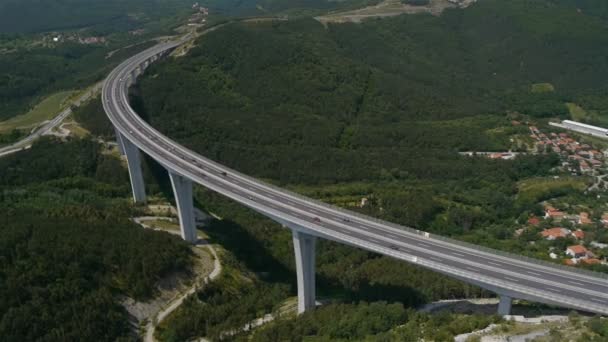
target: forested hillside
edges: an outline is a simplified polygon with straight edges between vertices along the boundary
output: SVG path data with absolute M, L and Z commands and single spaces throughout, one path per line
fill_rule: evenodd
M 529 245 L 528 240 L 513 238 L 517 219 L 542 212 L 539 202 L 552 194 L 546 192 L 520 193 L 518 185 L 524 180 L 553 175 L 559 160 L 558 155 L 524 155 L 512 160 L 462 157 L 457 151 L 502 151 L 519 148 L 513 138 L 525 140 L 529 134 L 526 126 L 513 124 L 514 120 L 538 121 L 569 116 L 565 102 L 574 102 L 601 112 L 608 108 L 605 79 L 608 74 L 607 28 L 599 15 L 583 15 L 570 5 L 550 6 L 552 2 L 486 0 L 467 9 L 446 11 L 442 16 L 418 15 L 325 27 L 310 18 L 268 23 L 240 23 L 226 26 L 203 37 L 187 56 L 158 63 L 149 68 L 136 90 L 138 111 L 164 133 L 209 157 L 254 176 L 266 179 L 310 196 L 392 221 L 488 246 L 548 259 L 545 249 Z M 282 321 L 247 337 L 257 340 L 315 337 L 321 339 L 427 339 L 449 340 L 454 334 L 486 325 L 488 320 L 429 317 L 410 313 L 406 309 L 431 300 L 479 296 L 484 294 L 476 288 L 389 258 L 323 241 L 317 251 L 319 296 L 354 304 L 327 308 L 302 319 Z M 281 293 L 269 285 L 288 283 L 295 294 L 293 263 L 289 231 L 213 193 L 201 190 L 196 197 L 205 208 L 227 219 L 213 223 L 206 231 L 254 273 L 267 275 L 240 296 L 255 309 L 251 313 L 240 310 L 239 301 L 226 295 L 227 290 L 202 291 L 168 320 L 159 337 L 171 341 L 204 335 L 215 337 L 264 314 Z M 387 314 L 367 327 L 350 325 L 358 319 L 368 322 L 378 306 Z M 343 324 L 326 320 L 338 311 L 348 317 Z M 536 92 L 539 84 L 551 84 L 553 91 Z M 434 327 L 427 331 L 414 331 L 419 324 Z M 386 331 L 400 320 L 400 331 Z M 384 300 L 395 304 L 363 304 Z
M 252 16 L 282 14 L 299 15 L 308 15 L 318 13 L 323 13 L 329 10 L 340 10 L 356 8 L 378 3 L 382 0 L 344 0 L 340 1 L 324 0 L 204 0 L 199 3 L 209 7 L 212 12 L 217 14 L 228 16 Z
M 448 235 L 482 234 L 472 238 L 493 246 L 495 239 L 506 239 L 515 216 L 540 209 L 535 203 L 515 201 L 516 185 L 520 179 L 548 174 L 558 160 L 556 156 L 527 156 L 511 161 L 465 158 L 455 152 L 465 150 L 506 150 L 512 147 L 509 137 L 528 134 L 525 127 L 511 126 L 511 117 L 526 116 L 533 118 L 566 115 L 566 99 L 603 109 L 602 79 L 608 71 L 603 45 L 595 45 L 607 39 L 604 25 L 592 17 L 582 17 L 574 10 L 547 7 L 546 22 L 537 22 L 528 14 L 542 11 L 540 6 L 524 1 L 505 2 L 488 0 L 463 11 L 448 11 L 439 18 L 428 15 L 404 16 L 356 25 L 347 24 L 324 27 L 312 19 L 262 24 L 235 24 L 208 34 L 188 56 L 154 65 L 141 82 L 142 111 L 157 128 L 208 156 L 255 176 L 270 179 L 315 197 L 351 207 L 363 197 L 370 199 L 364 211 L 388 219 Z M 555 92 L 531 92 L 532 84 L 546 81 L 555 85 Z M 570 46 L 580 46 L 584 54 L 566 54 Z M 570 21 L 568 32 L 563 31 L 561 21 Z M 509 243 L 505 248 L 513 250 L 526 249 Z M 597 60 L 592 71 L 586 67 Z
M 133 210 L 128 199 L 130 189 L 126 172 L 117 158 L 103 154 L 98 143 L 86 140 L 75 140 L 64 144 L 52 139 L 43 139 L 25 152 L 0 159 L 0 262 L 0 335 L 4 341 L 62 340 L 113 341 L 133 338 L 127 312 L 118 302 L 121 295 L 143 300 L 155 294 L 155 282 L 170 271 L 188 270 L 191 264 L 190 248 L 178 238 L 167 234 L 143 230 L 129 220 Z
M 311 19 L 285 23 L 233 25 L 206 36 L 189 57 L 152 67 L 150 75 L 158 73 L 158 80 L 149 78 L 142 83 L 142 93 L 146 101 L 145 108 L 154 124 L 210 156 L 257 175 L 288 182 L 351 181 L 378 177 L 380 169 L 397 169 L 401 174 L 427 177 L 439 172 L 454 177 L 472 173 L 453 160 L 452 150 L 505 150 L 507 132 L 491 130 L 507 123 L 504 113 L 516 111 L 538 117 L 567 115 L 566 101 L 576 102 L 592 108 L 606 108 L 606 78 L 608 71 L 607 30 L 601 21 L 562 8 L 546 9 L 536 2 L 487 0 L 466 10 L 449 11 L 439 18 L 428 15 L 404 16 L 357 25 L 349 24 L 324 27 Z M 549 82 L 555 86 L 556 92 L 532 93 L 531 85 L 539 82 Z M 411 163 L 424 155 L 424 163 Z M 535 23 L 538 16 L 546 18 L 545 22 Z
M 115 52 L 111 58 L 106 58 L 109 52 L 120 48 L 120 45 L 101 46 L 97 45 L 89 46 L 73 43 L 63 44 L 54 48 L 38 47 L 19 49 L 11 53 L 0 54 L 0 122 L 17 115 L 23 114 L 45 95 L 59 90 L 85 88 L 96 82 L 101 81 L 112 68 L 127 57 L 151 45 L 151 41 L 143 44 L 137 44 L 129 48 Z
M 0 0 L 0 33 L 24 33 L 57 30 L 79 29 L 85 27 L 109 28 L 127 30 L 137 27 L 144 21 L 157 20 L 164 16 L 175 14 L 188 9 L 192 2 L 188 0 L 157 0 L 153 1 L 141 0 L 47 0 L 43 1 L 31 0 Z

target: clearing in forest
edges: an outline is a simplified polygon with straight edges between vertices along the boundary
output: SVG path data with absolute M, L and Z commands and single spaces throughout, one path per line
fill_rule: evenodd
M 0 132 L 7 132 L 16 129 L 28 129 L 37 126 L 44 121 L 51 119 L 64 108 L 68 100 L 74 92 L 72 91 L 62 91 L 53 94 L 47 97 L 28 112 L 25 114 L 17 116 L 5 121 L 0 122 Z
M 429 13 L 433 15 L 440 15 L 446 8 L 465 8 L 478 0 L 462 0 L 457 4 L 452 1 L 444 0 L 429 0 L 428 5 L 415 5 L 405 4 L 400 0 L 385 0 L 376 5 L 350 11 L 333 13 L 314 18 L 323 24 L 332 23 L 341 23 L 350 22 L 359 23 L 365 19 L 395 16 L 405 14 Z

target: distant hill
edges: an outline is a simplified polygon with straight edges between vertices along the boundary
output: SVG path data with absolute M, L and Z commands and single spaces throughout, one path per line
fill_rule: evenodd
M 343 0 L 339 1 L 331 0 L 202 0 L 201 4 L 208 7 L 217 14 L 230 16 L 249 15 L 258 15 L 279 13 L 302 14 L 312 14 L 321 11 L 356 8 L 365 6 L 381 2 L 383 0 Z
M 193 1 L 187 0 L 45 0 L 0 0 L 0 33 L 27 33 L 57 30 L 75 29 L 98 25 L 119 25 L 125 28 L 138 22 L 155 18 L 161 15 L 166 15 L 184 9 L 188 9 Z

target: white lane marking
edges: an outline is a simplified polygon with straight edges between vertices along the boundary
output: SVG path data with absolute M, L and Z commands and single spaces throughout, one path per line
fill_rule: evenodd
M 488 261 L 488 264 L 491 264 L 495 266 L 499 266 L 502 267 L 503 265 L 493 262 Z
M 431 259 L 435 261 L 442 262 L 442 260 L 438 258 L 434 257 L 428 257 Z
M 561 293 L 561 290 L 554 288 L 550 287 L 547 287 L 547 291 L 548 290 Z
M 459 253 L 453 252 L 449 252 L 453 255 L 455 255 L 460 257 L 464 257 L 464 255 Z
M 467 269 L 471 271 L 478 272 L 479 272 L 479 269 L 477 269 L 473 267 L 467 267 L 469 266 L 465 267 Z
M 526 273 L 536 276 L 542 276 L 538 273 L 530 271 L 526 271 Z
M 504 279 L 515 282 L 519 282 L 519 280 L 509 277 L 505 276 Z
M 586 285 L 579 282 L 573 281 L 568 281 L 568 283 L 573 284 L 579 286 L 584 286 Z
M 369 241 L 373 241 L 372 242 L 380 244 L 380 241 L 376 240 L 377 239 L 370 238 Z
M 357 227 L 366 231 L 369 231 L 369 229 L 364 226 L 357 226 Z

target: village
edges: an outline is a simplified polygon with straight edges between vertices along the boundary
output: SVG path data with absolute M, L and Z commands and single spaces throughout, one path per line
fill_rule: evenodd
M 517 230 L 515 235 L 520 235 L 526 230 L 531 228 L 542 229 L 538 233 L 543 240 L 555 242 L 547 252 L 550 259 L 561 259 L 565 265 L 608 265 L 606 259 L 608 244 L 596 241 L 597 237 L 603 235 L 603 231 L 608 230 L 608 211 L 599 211 L 595 208 L 591 208 L 587 211 L 577 211 L 573 209 L 584 207 L 576 203 L 568 203 L 567 208 L 558 208 L 559 202 L 546 201 L 542 203 L 544 208 L 544 217 L 533 216 L 528 219 L 526 227 Z M 604 181 L 608 149 L 602 152 L 588 144 L 580 142 L 567 133 L 544 133 L 535 126 L 529 125 L 530 137 L 535 141 L 535 149 L 532 153 L 544 154 L 553 152 L 559 155 L 561 160 L 560 171 L 575 176 L 588 176 L 594 179 L 593 184 L 586 189 L 584 193 L 595 194 L 595 199 L 601 199 L 602 194 L 594 191 L 606 189 L 607 185 Z

